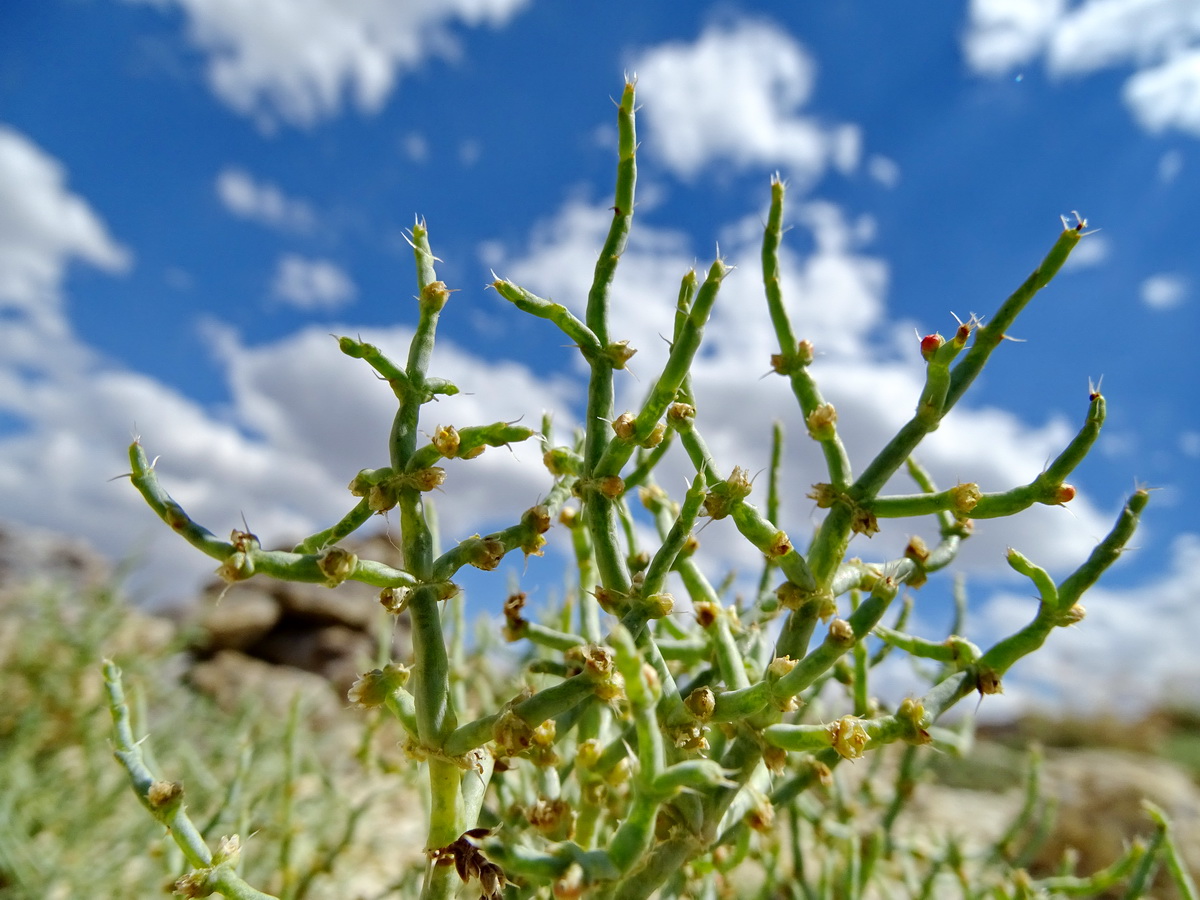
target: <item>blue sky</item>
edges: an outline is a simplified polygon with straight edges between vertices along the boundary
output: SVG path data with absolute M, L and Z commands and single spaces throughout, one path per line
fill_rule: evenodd
M 973 634 L 983 641 L 1033 615 L 1029 592 L 1002 564 L 1008 544 L 1061 574 L 1082 560 L 1137 482 L 1157 488 L 1136 547 L 1087 601 L 1090 617 L 1013 680 L 1007 701 L 1119 703 L 1200 681 L 1188 636 L 1198 633 L 1200 403 L 1196 398 L 1199 268 L 1194 213 L 1200 193 L 1200 14 L 1193 0 L 992 1 L 929 5 L 916 17 L 898 5 L 870 3 L 552 3 L 547 0 L 252 4 L 215 0 L 17 0 L 0 13 L 0 518 L 84 536 L 113 557 L 141 559 L 140 590 L 149 603 L 184 594 L 212 565 L 160 527 L 120 475 L 129 436 L 140 433 L 167 487 L 202 523 L 223 534 L 245 519 L 265 541 L 287 541 L 331 522 L 350 505 L 344 486 L 359 468 L 380 465 L 392 401 L 363 366 L 340 355 L 328 334 L 360 334 L 401 356 L 415 316 L 413 265 L 403 234 L 417 214 L 428 219 L 441 277 L 458 290 L 442 319 L 436 369 L 464 390 L 432 411 L 424 426 L 538 417 L 551 408 L 565 430 L 580 412 L 581 368 L 558 334 L 484 290 L 491 270 L 578 309 L 610 213 L 617 97 L 626 71 L 639 77 L 639 202 L 632 239 L 615 286 L 615 332 L 639 349 L 620 399 L 632 407 L 661 362 L 678 278 L 720 251 L 737 267 L 724 286 L 696 378 L 702 425 L 721 465 L 761 470 L 771 420 L 787 424 L 791 495 L 781 526 L 803 536 L 816 520 L 804 493 L 823 473 L 780 379 L 761 380 L 773 348 L 755 259 L 773 171 L 790 184 L 784 279 L 798 330 L 818 346 L 817 375 L 859 468 L 910 414 L 923 376 L 914 332 L 952 331 L 955 315 L 988 315 L 1038 262 L 1073 209 L 1095 226 L 1062 276 L 1033 304 L 974 391 L 919 454 L 943 483 L 972 479 L 991 491 L 1029 481 L 1069 438 L 1086 412 L 1089 379 L 1102 379 L 1110 416 L 1098 448 L 1072 479 L 1081 493 L 1068 509 L 1034 509 L 1016 522 L 985 522 L 962 554 L 977 603 Z M 447 541 L 509 522 L 548 486 L 533 446 L 455 466 L 439 511 Z M 852 552 L 880 561 L 897 554 L 908 532 L 891 528 Z M 930 628 L 944 620 L 945 585 L 931 584 L 918 600 Z M 476 607 L 492 611 L 505 587 L 472 579 Z M 730 548 L 716 562 L 753 569 L 753 556 Z M 556 568 L 513 570 L 528 586 Z M 714 522 L 712 546 L 734 548 Z

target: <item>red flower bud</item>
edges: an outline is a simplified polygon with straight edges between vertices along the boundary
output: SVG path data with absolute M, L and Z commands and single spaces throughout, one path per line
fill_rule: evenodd
M 925 360 L 929 360 L 933 355 L 944 343 L 944 338 L 938 333 L 934 333 L 922 337 L 920 343 L 920 351 L 922 356 Z

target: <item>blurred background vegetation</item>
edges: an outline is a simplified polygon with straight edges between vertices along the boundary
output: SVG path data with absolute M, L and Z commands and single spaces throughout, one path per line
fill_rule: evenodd
M 148 617 L 124 603 L 111 578 L 83 580 L 0 579 L 0 899 L 5 900 L 72 900 L 84 897 L 166 896 L 184 869 L 183 858 L 132 796 L 125 772 L 111 757 L 110 720 L 100 676 L 100 660 L 111 657 L 121 666 L 151 766 L 162 777 L 183 782 L 189 811 L 212 844 L 224 833 L 242 835 L 244 875 L 251 883 L 284 899 L 415 897 L 421 865 L 425 811 L 414 769 L 397 749 L 402 736 L 394 721 L 349 708 L 339 679 L 254 657 L 245 638 L 240 649 L 214 648 L 215 623 L 251 603 L 233 596 L 199 602 L 191 620 Z M 1194 868 L 1200 858 L 1200 695 L 1196 708 L 1153 709 L 1137 721 L 1035 717 L 976 729 L 975 744 L 962 756 L 929 753 L 903 823 L 957 847 L 964 821 L 982 839 L 996 841 L 1022 806 L 1030 745 L 1044 748 L 1037 826 L 1009 848 L 1009 860 L 1041 876 L 1057 871 L 1065 853 L 1084 873 L 1110 864 L 1133 837 L 1153 830 L 1140 801 L 1149 796 L 1174 818 L 1175 840 Z M 886 798 L 896 780 L 896 758 L 882 764 L 839 767 L 839 780 L 883 779 L 888 785 L 852 796 Z M 813 816 L 836 815 L 849 823 L 859 814 L 844 784 L 819 797 Z M 728 896 L 744 896 L 751 879 L 725 882 Z M 362 669 L 373 664 L 357 644 Z

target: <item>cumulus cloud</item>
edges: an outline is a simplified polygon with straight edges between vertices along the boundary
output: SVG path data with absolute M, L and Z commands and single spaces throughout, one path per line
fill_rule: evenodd
M 339 0 L 288 0 L 284 2 L 243 3 L 238 0 L 129 0 L 168 9 L 178 7 L 187 19 L 189 41 L 207 55 L 207 79 L 215 94 L 238 113 L 252 117 L 266 128 L 284 124 L 307 127 L 338 114 L 348 98 L 362 113 L 377 113 L 394 89 L 399 78 L 431 57 L 453 58 L 459 52 L 453 26 L 501 26 L 526 6 L 529 0 L 446 0 L 436 3 L 359 2 L 350 4 Z
M 965 56 L 972 67 L 987 74 L 1001 74 L 1029 62 L 1044 50 L 1052 30 L 1062 16 L 1066 5 L 1065 0 L 973 0 L 970 6 L 967 30 L 963 40 Z
M 357 295 L 357 288 L 347 273 L 333 262 L 322 259 L 307 259 L 295 254 L 286 254 L 279 259 L 272 286 L 272 293 L 274 297 L 292 306 L 308 311 L 333 309 L 345 305 Z
M 138 594 L 151 602 L 186 599 L 216 566 L 164 527 L 121 475 L 130 471 L 125 449 L 136 435 L 157 462 L 162 483 L 196 520 L 222 535 L 246 521 L 269 547 L 289 543 L 339 519 L 354 503 L 345 486 L 360 468 L 386 465 L 386 434 L 395 411 L 395 398 L 368 367 L 341 354 L 323 326 L 250 347 L 232 330 L 209 324 L 210 346 L 227 382 L 229 402 L 224 408 L 208 408 L 148 376 L 114 367 L 80 341 L 64 314 L 62 293 L 69 265 L 76 260 L 118 274 L 130 265 L 131 254 L 114 241 L 102 219 L 84 199 L 68 190 L 64 168 L 23 136 L 5 129 L 0 132 L 0 352 L 0 407 L 19 416 L 24 426 L 0 436 L 0 487 L 4 516 L 13 522 L 82 536 L 113 559 L 134 559 Z M 572 385 L 542 376 L 519 364 L 484 361 L 440 340 L 433 365 L 453 377 L 463 392 L 426 408 L 422 429 L 538 416 L 543 409 L 568 409 L 578 401 Z M 511 523 L 549 489 L 539 447 L 490 450 L 476 461 L 446 464 L 455 491 L 438 508 L 447 542 Z M 367 330 L 348 324 L 336 330 L 369 340 L 401 359 L 413 334 L 405 329 Z
M 1054 76 L 1079 76 L 1114 67 L 1133 67 L 1136 71 L 1126 80 L 1121 96 L 1141 126 L 1153 132 L 1175 129 L 1200 136 L 1200 10 L 1193 0 L 1089 0 L 1070 6 L 1061 0 L 972 0 L 963 44 L 968 63 L 982 74 L 995 75 L 1009 72 L 1044 56 L 1047 69 Z
M 138 592 L 154 602 L 187 598 L 216 566 L 165 529 L 125 479 L 111 480 L 130 468 L 124 453 L 136 429 L 166 488 L 196 521 L 222 535 L 245 521 L 267 546 L 287 545 L 336 521 L 356 502 L 345 487 L 360 468 L 386 465 L 387 434 L 396 400 L 366 366 L 341 354 L 325 328 L 306 330 L 275 342 L 249 347 L 232 330 L 211 327 L 212 346 L 226 376 L 231 399 L 227 410 L 209 410 L 151 378 L 130 372 L 97 367 L 66 379 L 40 381 L 34 388 L 32 421 L 26 432 L 0 440 L 0 491 L 5 497 L 5 513 L 14 520 L 82 535 L 115 559 L 137 554 Z M 538 446 L 490 451 L 470 463 L 446 463 L 452 491 L 437 499 L 440 521 L 446 542 L 512 523 L 550 488 Z M 477 424 L 570 405 L 575 399 L 570 385 L 539 377 L 520 364 L 484 362 L 440 340 L 434 363 L 452 373 L 464 393 L 427 408 L 421 427 L 430 434 L 438 424 Z M 363 331 L 361 336 L 402 359 L 412 332 L 399 329 Z M 360 329 L 345 325 L 338 333 L 358 334 Z
M 1149 277 L 1143 281 L 1140 290 L 1140 296 L 1144 305 L 1151 309 L 1158 310 L 1166 310 L 1175 308 L 1184 302 L 1188 294 L 1188 282 L 1184 277 L 1176 274 L 1162 273 Z
M 1200 36 L 1200 14 L 1191 0 L 1089 0 L 1060 15 L 1051 32 L 1048 48 L 1048 62 L 1053 72 L 1060 74 L 1083 74 L 1123 64 L 1145 65 L 1174 55 Z
M 670 42 L 645 50 L 631 60 L 630 69 L 638 75 L 639 97 L 643 104 L 640 120 L 649 136 L 646 149 L 682 177 L 690 179 L 711 164 L 731 164 L 737 167 L 783 168 L 794 179 L 808 183 L 831 167 L 845 172 L 857 167 L 861 154 L 861 136 L 856 125 L 826 123 L 800 112 L 812 96 L 816 73 L 815 63 L 802 46 L 778 27 L 758 21 L 740 21 L 730 27 L 709 26 L 694 43 Z
M 29 312 L 48 301 L 56 313 L 65 269 L 69 261 L 75 258 L 112 273 L 123 272 L 131 263 L 131 254 L 111 237 L 105 225 L 83 199 L 68 190 L 64 168 L 21 133 L 0 124 L 0 299 Z
M 892 159 L 878 154 L 874 154 L 868 158 L 866 165 L 868 174 L 873 179 L 885 188 L 893 188 L 899 183 L 901 174 L 899 165 Z
M 1106 234 L 1089 234 L 1086 239 L 1080 242 L 1072 252 L 1064 266 L 1064 271 L 1074 271 L 1102 264 L 1108 259 L 1111 253 L 1111 242 Z
M 311 230 L 315 223 L 315 216 L 310 206 L 305 201 L 288 197 L 276 185 L 266 182 L 258 182 L 245 170 L 231 166 L 222 170 L 215 181 L 218 196 L 225 208 L 235 215 L 276 229 L 302 233 Z
M 796 205 L 789 218 L 794 228 L 781 257 L 781 278 L 797 334 L 814 342 L 819 357 L 811 368 L 826 398 L 835 404 L 852 463 L 858 472 L 912 414 L 925 377 L 914 337 L 901 344 L 897 335 L 912 334 L 912 324 L 886 322 L 887 266 L 867 250 L 874 229 L 868 217 L 852 218 L 832 203 L 810 202 Z M 762 295 L 758 261 L 762 214 L 754 213 L 722 230 L 720 249 L 734 269 L 725 280 L 706 332 L 705 347 L 692 371 L 699 426 L 725 475 L 737 464 L 755 473 L 766 464 L 771 423 L 782 420 L 789 439 L 783 527 L 801 543 L 820 520 L 812 502 L 803 498 L 812 483 L 826 479 L 823 459 L 806 431 L 786 381 L 775 376 L 763 379 L 777 345 Z M 620 385 L 617 410 L 636 409 L 665 359 L 679 280 L 699 257 L 684 234 L 643 224 L 634 228 L 612 287 L 613 339 L 628 339 L 638 351 Z M 1033 426 L 1006 411 L 961 404 L 917 453 L 942 485 L 975 480 L 986 491 L 999 491 L 1033 480 L 1070 439 L 1085 413 L 1086 397 L 1081 396 L 1079 422 L 1055 419 Z M 497 273 L 579 312 L 585 305 L 591 265 L 612 215 L 604 205 L 573 200 L 537 228 L 528 246 L 509 250 L 488 245 Z M 984 520 L 962 552 L 961 561 L 974 571 L 1005 572 L 1004 551 L 1010 543 L 1033 547 L 1040 564 L 1057 571 L 1089 552 L 1093 535 L 1107 531 L 1106 513 L 1081 495 L 1066 509 L 1037 507 L 1012 520 Z M 888 523 L 874 539 L 857 538 L 852 552 L 881 561 L 901 554 L 909 533 Z M 706 529 L 710 540 L 734 554 L 725 560 L 736 565 L 756 565 L 755 553 L 718 522 Z M 694 474 L 683 458 L 671 456 L 662 475 L 675 487 Z M 909 492 L 915 488 L 899 479 L 889 490 Z M 803 253 L 788 248 L 807 241 L 814 249 Z
M 1200 138 L 1200 46 L 1187 52 L 1178 54 L 1158 65 L 1140 70 L 1126 82 L 1123 91 L 1123 98 L 1141 125 L 1149 131 L 1157 133 L 1174 128 Z
M 1183 155 L 1177 150 L 1171 150 L 1164 153 L 1159 161 L 1158 176 L 1161 183 L 1170 184 L 1178 177 L 1183 167 Z
M 31 411 L 29 386 L 52 370 L 81 364 L 87 353 L 73 341 L 63 307 L 62 289 L 70 263 L 78 261 L 117 275 L 132 266 L 132 254 L 112 237 L 101 219 L 85 200 L 69 190 L 64 168 L 23 134 L 0 125 L 0 316 L 5 324 L 0 330 L 0 408 L 22 415 Z
M 428 139 L 422 134 L 418 132 L 411 132 L 403 137 L 400 142 L 401 150 L 407 159 L 415 163 L 424 163 L 429 159 L 430 149 Z

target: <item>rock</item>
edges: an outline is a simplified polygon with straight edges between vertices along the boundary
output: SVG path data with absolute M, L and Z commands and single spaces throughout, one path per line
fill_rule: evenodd
M 200 616 L 199 626 L 203 634 L 199 645 L 207 654 L 222 649 L 244 650 L 264 638 L 279 621 L 281 614 L 281 606 L 278 600 L 269 593 L 248 587 L 238 591 L 231 600 L 219 595 L 212 604 L 206 604 Z
M 361 671 L 371 668 L 375 643 L 367 632 L 335 624 L 317 628 L 275 628 L 253 646 L 254 655 L 260 659 L 278 665 L 292 667 L 320 675 L 333 684 L 344 696 Z
M 406 616 L 390 621 L 379 604 L 379 589 L 349 581 L 333 589 L 317 584 L 278 581 L 261 576 L 236 584 L 215 583 L 206 591 L 197 620 L 197 635 L 191 648 L 198 658 L 206 661 L 232 649 L 260 661 L 314 673 L 332 682 L 342 696 L 361 672 L 373 667 L 377 654 L 379 628 L 393 624 L 392 657 L 407 658 L 411 648 Z M 386 537 L 379 536 L 358 541 L 349 541 L 341 545 L 364 558 L 374 559 L 399 567 L 401 555 Z
M 45 529 L 9 523 L 0 523 L 0 596 L 34 585 L 67 585 L 85 590 L 95 590 L 113 579 L 113 569 L 109 562 L 81 538 L 69 537 Z
M 264 713 L 279 718 L 286 718 L 292 701 L 297 694 L 303 697 L 306 720 L 312 728 L 327 731 L 344 722 L 343 708 L 349 705 L 339 698 L 329 683 L 320 676 L 294 668 L 277 666 L 232 650 L 222 650 L 211 658 L 194 664 L 186 676 L 187 682 L 195 689 L 211 697 L 222 710 L 233 715 L 241 704 L 249 700 L 260 704 Z

